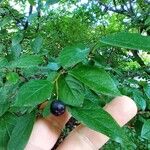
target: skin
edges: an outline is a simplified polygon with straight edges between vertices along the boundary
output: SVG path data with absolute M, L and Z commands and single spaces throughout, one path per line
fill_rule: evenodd
M 51 116 L 45 119 L 38 119 L 33 128 L 33 130 L 28 143 L 26 146 L 25 150 L 48 150 L 52 149 L 52 148 L 56 142 L 65 124 L 68 120 L 69 120 L 70 116 L 66 111 L 66 113 L 59 117 Z M 92 130 L 83 125 L 79 125 L 79 126 L 75 128 L 65 140 L 61 143 L 57 149 L 58 150 L 84 150 L 82 149 L 91 150 L 97 150 L 103 146 L 109 139 L 108 137 L 102 134 Z M 117 97 L 104 107 L 104 108 L 118 123 L 121 127 L 127 123 L 129 121 L 135 116 L 137 112 L 137 108 L 133 100 L 126 96 L 120 96 L 122 97 Z

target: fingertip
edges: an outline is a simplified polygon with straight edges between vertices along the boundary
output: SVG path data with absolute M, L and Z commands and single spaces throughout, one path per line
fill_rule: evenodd
M 32 132 L 27 145 L 26 146 L 25 150 L 30 150 L 38 148 L 36 149 L 38 150 L 42 149 L 44 150 L 50 147 L 52 147 L 57 139 L 57 135 L 58 131 L 53 128 L 49 123 L 47 120 L 43 119 L 38 119 L 34 125 Z M 50 137 L 54 136 L 53 137 L 53 138 Z
M 27 145 L 26 146 L 25 150 L 35 150 L 33 149 L 40 150 L 47 150 L 52 148 L 57 140 L 62 130 L 66 123 L 69 119 L 70 118 L 70 114 L 66 111 L 63 115 L 59 116 L 57 116 L 51 115 L 45 118 L 42 118 L 38 119 L 34 125 L 32 132 Z
M 138 110 L 136 104 L 130 97 L 124 95 L 122 96 L 116 97 L 114 100 L 114 102 L 121 104 L 120 105 L 123 109 L 124 110 L 128 111 L 129 112 L 133 115 L 133 117 L 136 115 Z
M 117 97 L 110 102 L 109 104 L 104 107 L 107 112 L 111 114 L 113 118 L 115 118 L 119 124 L 121 126 L 125 125 L 128 121 L 132 119 L 137 113 L 137 107 L 134 101 L 130 98 L 126 96 L 119 96 Z

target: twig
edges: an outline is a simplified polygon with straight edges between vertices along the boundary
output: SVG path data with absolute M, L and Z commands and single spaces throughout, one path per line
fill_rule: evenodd
M 33 6 L 31 4 L 29 8 L 29 13 L 28 17 L 32 14 L 33 8 Z M 27 29 L 29 24 L 28 19 L 27 19 L 24 26 L 24 30 L 26 30 Z

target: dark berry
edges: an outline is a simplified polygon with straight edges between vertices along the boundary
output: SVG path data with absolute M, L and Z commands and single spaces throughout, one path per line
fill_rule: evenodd
M 51 105 L 50 109 L 52 114 L 56 116 L 60 116 L 60 115 L 64 114 L 65 110 L 65 106 L 63 102 L 59 100 L 54 100 L 51 104 Z

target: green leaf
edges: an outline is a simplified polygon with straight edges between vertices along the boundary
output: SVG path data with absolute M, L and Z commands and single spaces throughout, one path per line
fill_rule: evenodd
M 150 119 L 148 120 L 146 120 L 142 128 L 141 135 L 142 137 L 148 140 L 150 139 Z
M 53 89 L 53 87 L 52 83 L 47 80 L 32 80 L 26 83 L 20 88 L 18 93 L 16 99 L 14 106 L 35 106 L 45 101 L 46 99 L 50 97 Z
M 136 90 L 134 90 L 133 93 L 133 98 L 137 105 L 139 109 L 145 110 L 146 106 L 146 102 L 144 98 L 143 97 L 142 93 L 140 91 Z
M 100 105 L 101 106 L 104 103 L 105 104 L 106 102 L 102 98 L 100 98 L 101 97 L 92 91 L 90 89 L 86 88 L 86 94 L 85 94 L 85 99 L 89 99 L 90 101 L 98 105 Z M 105 102 L 105 103 L 104 102 Z
M 16 84 L 17 83 L 19 79 L 19 75 L 15 72 L 10 72 L 6 75 L 6 79 L 10 82 L 14 84 Z
M 20 56 L 22 49 L 21 45 L 19 44 L 17 44 L 11 47 L 11 48 L 13 55 L 14 56 L 16 57 L 14 58 L 18 58 Z
M 59 72 L 56 72 L 52 71 L 51 73 L 50 71 L 47 77 L 47 80 L 51 82 L 52 84 L 54 81 L 56 77 L 57 79 L 58 73 Z
M 31 47 L 33 52 L 35 53 L 39 53 L 43 45 L 42 46 L 43 42 L 43 38 L 40 36 L 39 36 L 35 38 L 34 41 L 31 42 Z
M 49 62 L 47 66 L 50 70 L 55 71 L 57 71 L 60 67 L 60 65 L 58 63 L 54 62 Z
M 0 117 L 7 111 L 9 107 L 9 103 L 7 98 L 8 96 L 8 92 L 6 88 L 5 87 L 1 87 L 3 88 L 0 88 Z
M 21 107 L 16 106 L 12 106 L 9 108 L 9 112 L 17 114 L 21 116 L 22 115 L 29 113 L 30 113 L 37 107 L 29 107 L 19 106 Z
M 5 102 L 0 102 L 0 117 L 4 115 L 7 111 L 9 108 L 9 104 L 6 100 Z
M 104 69 L 95 67 L 94 66 L 80 65 L 78 66 L 69 72 L 69 74 L 73 75 L 76 78 L 82 82 L 90 88 L 95 91 L 99 93 L 100 93 L 111 96 L 116 96 L 120 95 L 120 93 L 111 77 L 109 75 Z
M 60 1 L 61 0 L 47 0 L 46 3 L 46 5 L 51 5 L 56 3 Z
M 144 86 L 144 91 L 147 97 L 150 99 L 150 83 L 148 86 L 148 84 Z
M 150 25 L 150 16 L 145 20 L 144 24 L 146 25 Z
M 36 66 L 33 66 L 22 68 L 23 75 L 27 78 L 29 77 L 30 79 L 30 77 L 35 75 L 36 74 L 40 71 L 40 66 L 34 65 Z M 42 71 L 42 73 L 43 73 L 43 72 Z
M 1 68 L 5 67 L 8 63 L 7 59 L 3 57 L 0 57 L 0 68 Z
M 1 103 L 0 101 L 0 117 L 6 113 L 9 108 L 9 104 L 10 103 L 6 102 Z
M 128 139 L 123 131 L 117 123 L 112 117 L 111 115 L 107 113 L 107 112 L 97 105 L 86 99 L 84 102 L 83 107 L 70 107 L 69 109 L 72 115 L 73 116 L 83 124 L 94 130 L 102 133 L 106 135 L 116 141 L 122 144 L 124 143 L 126 146 L 126 144 L 131 146 L 132 145 L 130 141 Z
M 31 133 L 35 120 L 36 117 L 35 112 L 31 112 L 33 113 L 27 114 L 25 115 L 20 117 L 17 121 L 15 127 L 12 132 L 10 139 L 8 143 L 8 145 L 7 149 L 10 150 L 24 150 L 25 147 L 27 143 Z
M 125 48 L 127 48 L 135 50 L 139 50 L 150 51 L 150 37 L 148 36 L 143 36 L 139 34 L 135 33 L 121 32 L 120 33 L 116 33 L 102 37 L 100 41 L 106 44 L 108 44 L 114 46 Z
M 0 43 L 0 54 L 2 52 L 5 47 L 4 45 Z
M 12 46 L 14 46 L 20 44 L 20 42 L 21 42 L 23 38 L 23 34 L 21 33 L 17 33 L 13 36 L 12 41 Z
M 78 81 L 72 77 L 71 76 L 68 76 L 64 77 L 60 77 L 58 81 L 58 95 L 61 100 L 66 104 L 73 106 L 82 106 L 84 99 L 85 91 L 83 90 L 85 90 L 82 84 Z
M 45 117 L 49 116 L 51 114 L 50 110 L 51 102 L 53 101 L 48 101 L 48 103 L 45 108 L 44 108 L 42 112 L 42 116 Z
M 3 18 L 3 19 L 0 23 L 0 28 L 4 28 L 6 25 L 10 23 L 11 19 L 11 17 L 7 17 Z
M 66 68 L 71 67 L 85 59 L 89 53 L 90 49 L 85 46 L 86 45 L 81 44 L 77 44 L 69 47 L 64 48 L 61 52 L 59 56 L 58 60 L 63 67 Z
M 35 5 L 36 4 L 35 0 L 28 0 L 28 1 L 31 5 Z
M 40 64 L 44 61 L 43 60 L 40 56 L 36 55 L 25 55 L 23 56 L 22 56 L 16 60 L 12 62 L 13 63 L 9 66 L 14 68 L 16 67 L 21 68 L 27 68 L 39 65 Z
M 10 113 L 7 113 L 1 117 L 0 118 L 0 150 L 6 150 L 7 148 L 7 144 L 10 138 L 10 135 L 16 123 L 16 118 L 17 120 L 16 116 Z

